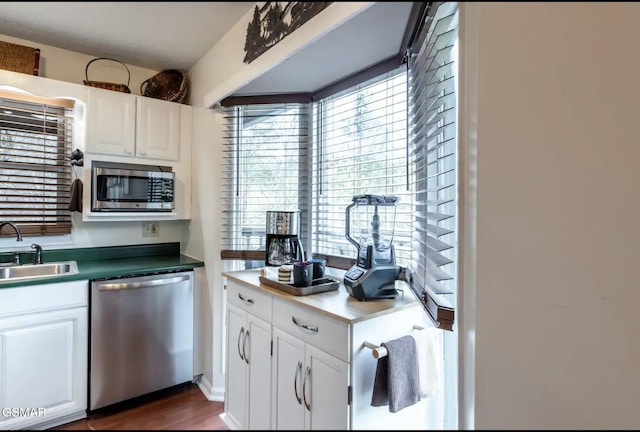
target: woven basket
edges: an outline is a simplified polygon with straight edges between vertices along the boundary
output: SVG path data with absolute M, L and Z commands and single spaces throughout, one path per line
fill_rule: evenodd
M 102 58 L 96 58 L 90 61 L 86 66 L 85 71 L 85 75 L 86 79 L 82 81 L 85 85 L 109 90 L 127 93 L 131 93 L 129 88 L 130 78 L 130 72 L 126 65 L 119 61 L 114 59 L 101 57 Z M 127 70 L 128 76 L 127 84 L 122 84 L 98 81 L 89 80 L 88 75 L 88 70 L 90 65 L 94 62 L 99 60 L 106 60 L 116 62 L 121 64 Z
M 14 44 L 8 42 L 0 41 L 0 69 L 23 73 L 37 76 L 39 72 L 39 67 L 40 49 Z
M 181 103 L 185 103 L 188 93 L 188 82 L 186 77 L 179 71 L 173 69 L 169 69 L 160 72 L 148 79 L 142 82 L 140 91 L 143 96 L 174 102 Z

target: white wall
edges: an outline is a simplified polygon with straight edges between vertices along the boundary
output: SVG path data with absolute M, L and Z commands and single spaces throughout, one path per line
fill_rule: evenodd
M 204 378 L 207 396 L 213 400 L 222 400 L 224 396 L 224 292 L 220 254 L 220 222 L 222 218 L 221 198 L 222 148 L 223 135 L 222 130 L 224 119 L 222 114 L 209 108 L 248 82 L 284 60 L 293 53 L 373 4 L 372 2 L 335 2 L 248 65 L 243 63 L 244 47 L 247 25 L 253 17 L 253 8 L 189 71 L 190 89 L 190 99 L 193 106 L 193 120 L 194 124 L 192 154 L 192 217 L 185 252 L 189 255 L 205 261 L 211 307 L 210 319 L 213 327 L 211 338 L 212 364 L 206 365 Z
M 640 3 L 474 3 L 462 4 L 464 32 L 460 43 L 463 48 L 463 112 L 467 116 L 462 136 L 467 166 L 465 189 L 471 196 L 465 212 L 478 214 L 476 222 L 466 220 L 464 244 L 476 250 L 465 253 L 463 294 L 472 293 L 466 307 L 475 307 L 475 322 L 464 322 L 464 346 L 475 349 L 475 377 L 470 374 L 475 407 L 459 426 L 481 429 L 636 429 L 640 423 L 637 392 L 640 387 L 640 344 L 636 343 L 640 320 L 640 273 L 638 267 L 640 228 L 638 117 L 640 62 L 636 56 L 640 30 Z M 473 173 L 473 160 L 477 157 L 477 172 Z M 465 371 L 473 371 L 473 365 L 466 364 Z
M 179 242 L 183 240 L 183 232 L 188 228 L 188 221 L 159 221 L 159 237 L 142 237 L 142 222 L 83 222 L 79 214 L 74 214 L 72 218 L 73 227 L 71 235 L 55 236 L 29 237 L 21 243 L 17 243 L 14 238 L 0 238 L 0 250 L 21 251 L 30 250 L 30 245 L 35 242 L 47 249 L 91 247 L 168 242 Z M 0 86 L 6 85 L 28 91 L 37 95 L 51 97 L 67 97 L 75 99 L 80 106 L 78 110 L 78 116 L 84 116 L 85 110 L 81 107 L 86 105 L 86 87 L 82 83 L 86 65 L 94 56 L 83 54 L 0 35 L 0 40 L 41 49 L 41 68 L 38 78 L 25 74 L 0 70 Z M 99 65 L 100 61 L 91 65 L 90 72 L 96 64 L 96 76 L 90 75 L 91 79 L 102 80 L 110 82 L 122 82 L 123 66 Z M 131 93 L 139 94 L 139 83 L 158 72 L 133 66 L 127 65 L 131 73 Z M 74 148 L 84 149 L 84 133 L 74 136 Z M 82 178 L 82 168 L 77 168 L 77 175 Z M 80 120 L 80 128 L 84 128 L 84 121 Z M 90 187 L 85 183 L 84 188 Z
M 22 242 L 17 242 L 15 237 L 0 238 L 0 251 L 15 251 L 22 252 L 31 251 L 30 247 L 32 243 L 40 244 L 45 250 L 52 249 L 62 249 L 96 247 L 123 245 L 146 244 L 153 244 L 167 242 L 181 242 L 181 232 L 186 222 L 182 221 L 159 221 L 159 237 L 142 237 L 142 222 L 82 222 L 81 214 L 72 214 L 72 220 L 73 227 L 71 235 L 56 236 L 25 237 Z M 3 234 L 14 232 L 9 227 L 4 227 Z
M 80 53 L 0 34 L 0 40 L 7 42 L 40 49 L 40 65 L 39 76 L 72 83 L 82 84 L 86 77 L 85 72 L 87 64 L 97 56 Z M 88 80 L 103 81 L 121 84 L 126 84 L 128 76 L 126 69 L 118 63 L 104 60 L 99 60 L 92 63 L 88 69 Z M 133 94 L 140 94 L 140 83 L 159 72 L 126 64 L 131 74 L 129 88 Z

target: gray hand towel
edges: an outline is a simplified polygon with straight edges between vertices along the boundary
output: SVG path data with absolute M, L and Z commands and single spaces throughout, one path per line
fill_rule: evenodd
M 420 400 L 420 387 L 415 340 L 410 334 L 381 344 L 388 350 L 388 355 L 378 359 L 374 382 L 371 406 L 389 406 L 389 411 L 393 413 L 416 403 Z

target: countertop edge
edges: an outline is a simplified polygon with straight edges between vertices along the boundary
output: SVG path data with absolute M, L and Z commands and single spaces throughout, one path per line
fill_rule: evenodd
M 269 293 L 278 298 L 319 313 L 335 320 L 348 324 L 354 324 L 372 319 L 395 312 L 419 306 L 416 300 L 408 303 L 393 305 L 386 309 L 369 313 L 351 318 L 338 314 L 334 313 L 329 310 L 306 303 L 298 300 L 307 296 L 296 296 L 279 290 L 260 283 L 256 284 L 241 278 L 233 272 L 223 272 L 222 276 L 251 289 L 255 289 Z M 254 271 L 259 275 L 259 269 L 254 269 L 250 270 L 245 270 L 244 272 Z M 342 282 L 339 289 L 344 290 Z M 310 295 L 315 297 L 324 293 Z M 406 295 L 404 289 L 402 296 Z M 362 304 L 367 302 L 358 302 Z
M 75 260 L 78 266 L 78 274 L 9 281 L 0 281 L 0 290 L 10 288 L 85 280 L 124 277 L 162 272 L 186 271 L 205 266 L 204 262 L 194 259 L 183 254 L 177 255 L 160 255 L 148 257 L 139 257 L 117 258 L 94 260 Z

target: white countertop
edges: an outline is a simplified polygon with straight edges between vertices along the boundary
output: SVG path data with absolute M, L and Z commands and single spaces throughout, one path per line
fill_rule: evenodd
M 332 318 L 348 323 L 354 323 L 370 319 L 406 308 L 413 307 L 419 307 L 419 303 L 406 283 L 401 281 L 396 281 L 396 288 L 402 292 L 394 299 L 383 299 L 360 301 L 349 295 L 342 281 L 345 271 L 327 267 L 326 276 L 335 278 L 341 282 L 338 290 L 302 296 L 298 296 L 264 285 L 259 281 L 260 269 L 255 269 L 223 273 L 224 276 L 242 285 L 261 290 L 271 294 L 276 298 L 293 302 L 299 305 L 316 311 Z

